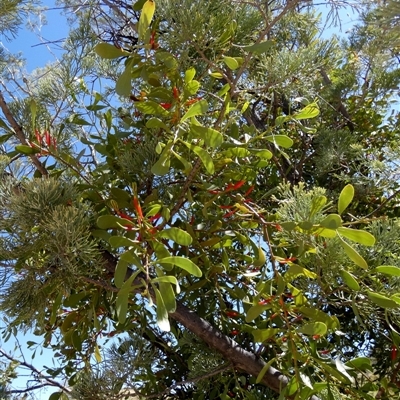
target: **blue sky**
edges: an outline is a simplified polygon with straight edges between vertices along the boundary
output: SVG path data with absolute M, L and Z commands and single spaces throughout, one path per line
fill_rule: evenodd
M 9 42 L 0 37 L 0 42 L 6 49 L 12 53 L 21 53 L 26 61 L 25 71 L 28 73 L 32 72 L 35 68 L 42 67 L 48 63 L 53 61 L 62 54 L 59 48 L 58 43 L 62 42 L 66 37 L 68 33 L 68 25 L 65 18 L 52 0 L 46 0 L 42 3 L 49 9 L 43 12 L 47 20 L 47 25 L 41 26 L 33 32 L 25 28 L 21 29 L 17 38 Z M 21 333 L 17 337 L 19 343 L 28 363 L 31 363 L 40 370 L 44 365 L 53 366 L 53 361 L 52 352 L 46 350 L 41 354 L 39 348 L 32 361 L 32 352 L 26 348 L 26 341 L 39 341 L 40 339 L 30 333 L 24 335 Z M 341 35 L 353 25 L 356 15 L 350 11 L 346 10 L 342 10 L 340 14 L 342 21 L 342 32 L 340 32 L 338 27 L 331 26 L 325 33 L 324 36 L 329 36 L 334 33 Z M 28 380 L 30 379 L 29 373 L 25 370 L 19 378 L 14 382 L 17 389 L 25 388 Z M 16 341 L 12 337 L 9 342 L 3 343 L 0 339 L 0 346 L 10 353 L 14 353 Z M 43 392 L 37 397 L 41 400 L 47 400 L 50 394 L 57 390 L 52 388 Z M 328 12 L 328 9 L 321 6 L 321 11 L 325 16 Z M 4 328 L 4 321 L 0 320 L 0 328 Z M 20 352 L 16 351 L 14 355 L 18 356 Z

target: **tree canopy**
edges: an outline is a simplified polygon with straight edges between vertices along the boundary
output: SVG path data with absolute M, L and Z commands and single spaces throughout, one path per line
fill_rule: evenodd
M 13 55 L 1 52 L 0 133 L 0 256 L 2 271 L 0 306 L 6 325 L 2 340 L 10 340 L 18 332 L 33 331 L 38 341 L 28 341 L 27 347 L 52 349 L 57 367 L 47 365 L 45 371 L 0 349 L 3 364 L 1 386 L 5 399 L 33 393 L 46 384 L 55 388 L 49 399 L 265 399 L 396 399 L 400 392 L 400 312 L 399 115 L 397 99 L 400 80 L 399 63 L 398 2 L 344 2 L 333 0 L 316 5 L 306 0 L 259 1 L 157 0 L 86 2 L 60 1 L 71 28 L 60 58 L 28 75 L 21 72 L 21 61 Z M 25 13 L 41 12 L 34 3 L 3 1 L 0 16 L 5 34 L 15 35 Z M 339 37 L 330 33 L 340 20 L 342 8 L 356 12 L 359 20 Z M 30 369 L 34 384 L 21 391 L 12 387 L 18 365 Z

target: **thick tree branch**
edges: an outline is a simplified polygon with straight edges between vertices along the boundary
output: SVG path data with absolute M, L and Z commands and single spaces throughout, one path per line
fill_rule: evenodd
M 14 131 L 16 136 L 20 143 L 24 145 L 28 145 L 25 135 L 21 127 L 17 122 L 11 112 L 5 100 L 1 91 L 0 92 L 0 107 L 5 117 Z M 34 165 L 39 172 L 44 176 L 48 176 L 48 173 L 46 169 L 36 156 L 32 154 L 30 157 Z

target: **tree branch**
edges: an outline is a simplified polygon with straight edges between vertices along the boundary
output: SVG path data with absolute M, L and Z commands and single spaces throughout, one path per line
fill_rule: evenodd
M 55 380 L 42 374 L 40 371 L 31 364 L 30 364 L 25 361 L 21 361 L 16 359 L 12 356 L 7 353 L 1 348 L 0 349 L 0 354 L 6 358 L 11 361 L 16 362 L 21 366 L 23 366 L 27 368 L 37 375 L 39 377 L 47 382 L 46 386 L 53 386 L 57 387 L 66 393 L 71 393 L 71 390 Z M 25 391 L 33 390 L 31 387 L 30 389 Z
M 15 133 L 15 135 L 20 142 L 20 143 L 24 145 L 28 145 L 25 135 L 21 127 L 17 122 L 11 112 L 5 100 L 1 91 L 0 92 L 0 107 L 5 117 L 11 126 Z M 48 173 L 46 169 L 36 156 L 33 154 L 31 154 L 30 157 L 37 170 L 44 176 L 48 176 Z

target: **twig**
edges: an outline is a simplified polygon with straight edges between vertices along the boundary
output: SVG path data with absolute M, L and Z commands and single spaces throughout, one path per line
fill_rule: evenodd
M 25 135 L 21 127 L 17 122 L 11 112 L 5 100 L 1 91 L 0 92 L 0 107 L 4 115 L 9 123 L 13 129 L 17 138 L 20 142 L 20 143 L 24 145 L 28 145 Z M 37 170 L 44 176 L 48 176 L 48 172 L 44 166 L 35 155 L 31 154 L 30 157 Z
M 36 368 L 31 364 L 30 364 L 25 361 L 20 361 L 16 359 L 7 353 L 2 349 L 0 347 L 0 354 L 4 356 L 6 358 L 11 361 L 16 362 L 20 365 L 25 367 L 29 369 L 33 372 L 39 377 L 47 382 L 47 385 L 51 386 L 55 386 L 67 393 L 71 393 L 71 390 L 60 383 L 49 377 L 45 376 Z

